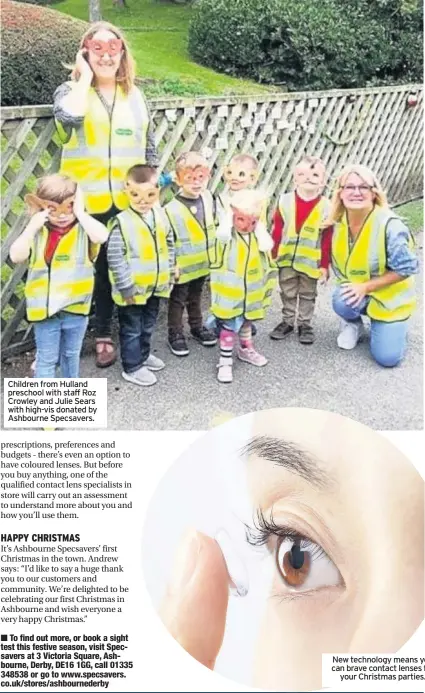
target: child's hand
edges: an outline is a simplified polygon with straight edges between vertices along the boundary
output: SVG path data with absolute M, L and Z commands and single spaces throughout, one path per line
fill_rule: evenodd
M 36 233 L 42 229 L 45 225 L 48 219 L 49 214 L 49 210 L 45 209 L 35 213 L 31 218 L 29 222 L 27 227 L 31 232 Z
M 83 49 L 77 52 L 75 64 L 75 70 L 81 78 L 85 79 L 91 82 L 93 78 L 93 72 L 88 62 L 87 57 L 87 49 Z
M 324 267 L 321 267 L 320 270 L 319 284 L 322 285 L 326 284 L 329 278 L 329 269 Z
M 124 303 L 125 301 L 126 305 L 131 305 L 135 304 L 135 296 L 131 296 L 124 298 Z
M 84 215 L 85 211 L 84 200 L 84 196 L 81 188 L 77 185 L 74 202 L 73 207 L 73 211 L 76 218 L 80 221 L 80 217 Z
M 176 266 L 174 272 L 174 278 L 175 282 L 178 282 L 180 277 L 180 270 L 178 266 Z

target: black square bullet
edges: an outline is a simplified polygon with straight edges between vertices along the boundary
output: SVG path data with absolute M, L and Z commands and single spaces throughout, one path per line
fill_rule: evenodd
M 1 637 L 1 642 L 6 642 L 8 640 L 8 636 L 6 634 L 2 634 Z

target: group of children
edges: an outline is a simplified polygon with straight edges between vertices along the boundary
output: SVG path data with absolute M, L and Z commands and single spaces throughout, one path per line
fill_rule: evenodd
M 299 342 L 310 345 L 314 338 L 311 325 L 318 283 L 328 279 L 332 228 L 326 228 L 329 202 L 322 195 L 326 180 L 325 166 L 319 158 L 305 157 L 294 169 L 295 191 L 280 195 L 271 235 L 267 229 L 267 198 L 263 191 L 256 189 L 259 173 L 257 160 L 247 153 L 234 156 L 224 171 L 225 192 L 214 197 L 207 188 L 211 173 L 208 162 L 198 151 L 180 154 L 176 162 L 175 181 L 179 189 L 174 198 L 162 208 L 159 202 L 160 190 L 157 170 L 146 165 L 136 165 L 129 170 L 124 184 L 129 206 L 110 222 L 108 229 L 85 212 L 81 192 L 69 177 L 57 174 L 40 179 L 35 195 L 26 195 L 32 216 L 23 233 L 11 246 L 10 255 L 13 262 L 29 262 L 25 294 L 28 320 L 34 323 L 37 352 L 35 377 L 53 377 L 58 364 L 63 377 L 78 377 L 80 355 L 92 299 L 95 261 L 100 244 L 106 242 L 109 269 L 114 301 L 118 309 L 120 349 L 124 379 L 139 386 L 153 385 L 157 380 L 155 373 L 166 365 L 151 353 L 151 339 L 157 321 L 161 299 L 168 299 L 168 344 L 173 354 L 182 357 L 189 354 L 183 319 L 186 310 L 191 336 L 206 348 L 219 344 L 218 381 L 231 383 L 234 352 L 241 361 L 262 368 L 268 360 L 254 348 L 255 324 L 265 316 L 278 275 L 283 308 L 283 318 L 269 336 L 274 339 L 283 339 L 293 331 L 297 315 Z M 202 296 L 208 276 L 210 280 L 211 303 L 208 316 L 202 316 Z

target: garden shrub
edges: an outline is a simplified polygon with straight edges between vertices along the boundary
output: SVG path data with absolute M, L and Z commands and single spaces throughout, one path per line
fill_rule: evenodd
M 290 90 L 311 89 L 347 88 L 422 80 L 422 3 L 415 0 L 323 0 L 319 3 L 315 0 L 237 0 L 196 0 L 189 31 L 189 50 L 192 57 L 202 64 L 235 75 L 281 85 Z
M 8 0 L 1 2 L 2 16 L 2 43 L 1 48 L 2 70 L 2 85 L 1 102 L 3 106 L 50 104 L 57 86 L 69 77 L 69 71 L 62 65 L 73 63 L 81 37 L 87 28 L 87 23 L 45 7 Z

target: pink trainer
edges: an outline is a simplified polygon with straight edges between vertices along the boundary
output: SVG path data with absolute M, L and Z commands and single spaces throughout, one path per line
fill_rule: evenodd
M 261 367 L 265 366 L 268 362 L 267 358 L 259 353 L 252 347 L 249 348 L 240 346 L 237 351 L 237 355 L 240 360 L 249 363 L 254 366 Z

